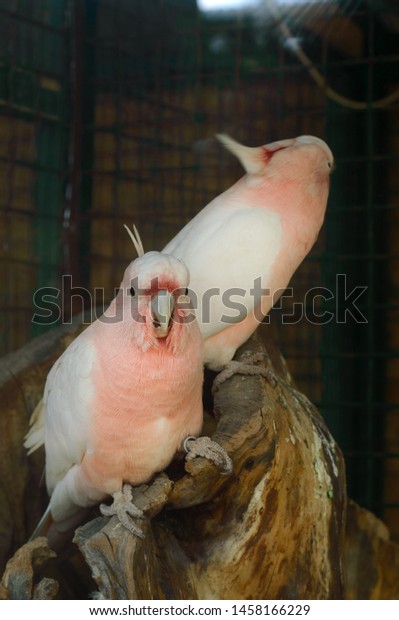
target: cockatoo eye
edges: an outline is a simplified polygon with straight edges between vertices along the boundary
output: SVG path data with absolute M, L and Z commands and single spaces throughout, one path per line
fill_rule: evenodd
M 134 288 L 134 287 L 130 287 L 129 293 L 133 298 L 136 294 L 136 292 Z

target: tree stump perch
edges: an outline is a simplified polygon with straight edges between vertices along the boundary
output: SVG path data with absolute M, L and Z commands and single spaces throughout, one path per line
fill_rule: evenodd
M 1 430 L 9 429 L 2 447 L 2 486 L 0 490 L 0 551 L 3 561 L 21 547 L 7 565 L 0 587 L 0 598 L 53 598 L 91 596 L 107 599 L 289 599 L 396 598 L 399 594 L 399 547 L 390 541 L 386 529 L 374 516 L 350 503 L 346 517 L 345 470 L 341 453 L 316 409 L 294 386 L 283 359 L 273 344 L 255 335 L 237 353 L 236 359 L 242 360 L 250 353 L 263 353 L 265 366 L 278 376 L 278 384 L 272 385 L 260 376 L 234 376 L 220 386 L 214 397 L 214 440 L 224 446 L 233 460 L 234 470 L 230 477 L 222 476 L 213 464 L 201 458 L 173 465 L 147 485 L 134 489 L 134 501 L 147 515 L 143 523 L 144 541 L 134 537 L 116 519 L 99 516 L 78 528 L 66 554 L 60 554 L 54 574 L 52 554 L 42 538 L 22 546 L 47 502 L 44 491 L 38 491 L 44 452 L 27 458 L 22 445 L 31 412 L 41 396 L 46 376 L 53 362 L 81 328 L 76 325 L 56 329 L 6 359 L 0 367 L 2 403 Z M 78 595 L 70 582 L 64 583 L 72 554 L 75 569 L 86 575 L 85 590 Z

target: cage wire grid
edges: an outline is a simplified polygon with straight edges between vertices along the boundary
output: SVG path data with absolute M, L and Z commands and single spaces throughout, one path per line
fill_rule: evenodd
M 254 15 L 245 11 L 210 16 L 200 12 L 194 0 L 38 0 L 34 2 L 0 0 L 0 135 L 3 298 L 1 304 L 3 353 L 15 348 L 48 327 L 31 325 L 33 291 L 42 286 L 59 286 L 62 273 L 72 273 L 74 286 L 105 289 L 104 300 L 109 300 L 134 252 L 122 224 L 136 223 L 147 249 L 159 249 L 203 206 L 242 175 L 239 164 L 215 143 L 214 133 L 225 132 L 252 146 L 302 134 L 315 134 L 327 140 L 337 158 L 325 224 L 315 247 L 291 282 L 295 296 L 271 312 L 271 324 L 264 329 L 275 332 L 298 386 L 319 408 L 346 457 L 349 496 L 382 517 L 399 540 L 399 502 L 398 285 L 398 204 L 399 102 L 379 108 L 372 104 L 397 88 L 399 9 L 385 1 L 350 0 L 284 4 L 262 2 Z M 352 109 L 331 99 L 291 50 L 295 40 L 330 87 L 347 97 L 364 103 L 363 109 Z M 345 313 L 345 294 L 357 286 L 368 287 L 357 302 L 368 323 L 359 323 L 347 316 L 342 323 L 335 318 Z M 334 299 L 312 298 L 307 292 L 318 285 L 334 292 Z M 331 311 L 335 319 L 322 324 L 318 316 Z M 306 300 L 306 319 L 294 304 Z M 282 35 L 281 22 L 290 31 L 291 43 Z M 73 310 L 79 310 L 81 300 L 75 295 Z M 345 288 L 337 278 L 337 273 L 346 275 Z M 67 317 L 71 299 L 65 299 Z
M 3 284 L 2 288 L 0 346 L 3 353 L 24 344 L 35 332 L 31 325 L 33 287 L 58 285 L 61 260 L 60 251 L 61 222 L 64 205 L 63 187 L 66 181 L 66 152 L 68 141 L 68 52 L 65 13 L 66 2 L 9 2 L 2 0 L 0 6 L 0 213 L 2 222 L 0 260 Z

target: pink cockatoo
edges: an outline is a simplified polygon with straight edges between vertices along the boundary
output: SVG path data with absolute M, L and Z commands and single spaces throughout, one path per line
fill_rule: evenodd
M 140 537 L 142 532 L 130 517 L 142 519 L 143 515 L 132 503 L 130 486 L 145 483 L 168 465 L 187 439 L 195 439 L 201 431 L 203 420 L 202 393 L 203 371 L 203 341 L 186 296 L 190 273 L 183 263 L 173 256 L 155 252 L 144 253 L 140 241 L 129 232 L 140 256 L 127 267 L 118 293 L 104 314 L 76 338 L 53 366 L 47 378 L 42 405 L 34 416 L 34 423 L 24 445 L 32 451 L 44 443 L 46 456 L 46 485 L 51 498 L 48 510 L 42 520 L 47 522 L 50 513 L 57 532 L 69 530 L 79 522 L 82 509 L 96 504 L 110 495 L 114 498 L 113 507 L 104 507 L 104 514 L 116 514 L 125 526 Z M 194 449 L 189 458 L 196 455 L 208 456 L 213 443 L 209 438 L 199 438 L 199 451 L 195 449 L 196 441 L 186 442 L 186 451 Z M 232 466 L 226 453 L 221 463 L 228 471 Z M 216 461 L 220 460 L 220 447 L 216 445 Z M 207 440 L 201 452 L 201 441 Z
M 237 348 L 247 340 L 286 288 L 293 274 L 315 242 L 323 222 L 328 197 L 330 172 L 333 166 L 333 156 L 327 144 L 317 137 L 305 136 L 275 142 L 261 147 L 251 148 L 242 145 L 226 135 L 218 135 L 225 147 L 238 157 L 246 171 L 245 175 L 229 189 L 213 200 L 188 223 L 162 251 L 183 260 L 190 272 L 190 286 L 201 332 L 205 341 L 205 363 L 214 370 L 219 370 L 231 360 Z

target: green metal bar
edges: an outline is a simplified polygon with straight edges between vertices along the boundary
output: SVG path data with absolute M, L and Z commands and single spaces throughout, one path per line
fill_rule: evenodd
M 87 127 L 95 127 L 96 90 L 93 82 L 98 71 L 95 52 L 88 42 L 96 31 L 97 23 L 98 0 L 80 0 L 84 3 L 83 17 L 84 21 L 83 28 L 83 45 L 84 63 L 82 67 L 82 78 L 85 84 L 85 89 L 82 95 L 82 121 L 83 129 L 81 147 L 81 153 L 82 171 L 92 168 L 94 159 L 94 135 L 87 131 Z M 81 285 L 88 288 L 90 279 L 90 263 L 87 259 L 90 252 L 90 210 L 92 205 L 93 177 L 82 172 L 80 191 L 80 248 L 81 266 L 80 271 Z
M 368 284 L 367 295 L 367 316 L 369 323 L 367 333 L 367 351 L 368 355 L 366 385 L 366 413 L 365 426 L 366 430 L 365 441 L 366 451 L 372 451 L 375 444 L 375 430 L 373 401 L 375 400 L 375 353 L 374 349 L 375 335 L 375 310 L 374 306 L 375 296 L 375 263 L 372 257 L 375 253 L 375 236 L 373 203 L 374 187 L 374 167 L 373 163 L 374 143 L 374 111 L 372 105 L 374 97 L 374 63 L 370 62 L 367 66 L 367 131 L 366 152 L 367 156 L 366 173 L 367 200 L 366 205 L 367 231 L 367 249 L 370 256 L 367 265 Z M 366 502 L 366 506 L 370 506 L 373 502 L 375 495 L 374 459 L 368 457 L 365 461 L 365 472 L 368 482 L 365 488 L 364 495 Z M 374 18 L 372 2 L 368 2 L 367 7 L 367 30 L 368 58 L 373 61 L 374 53 L 374 33 L 373 22 Z
M 67 175 L 67 163 L 68 133 L 57 124 L 43 123 L 39 121 L 36 127 L 36 140 L 37 158 L 33 167 L 36 172 L 35 195 L 36 209 L 35 228 L 36 288 L 51 286 L 58 288 L 61 282 L 61 253 L 62 243 L 60 222 L 64 201 L 65 186 Z M 52 38 L 47 41 L 44 33 L 42 45 L 55 57 L 63 59 L 64 64 L 60 66 L 64 80 L 68 82 L 68 72 L 66 48 L 67 40 L 63 35 L 64 31 L 60 32 L 56 28 L 57 36 L 52 33 Z M 62 112 L 62 126 L 68 126 L 67 107 L 64 101 L 66 93 L 62 90 L 56 94 L 56 99 L 53 104 L 57 106 L 57 119 Z M 42 333 L 47 329 L 46 325 L 31 324 L 32 337 Z M 65 14 L 68 0 L 62 0 Z M 33 57 L 32 67 L 36 61 Z M 30 164 L 23 162 L 25 166 Z

